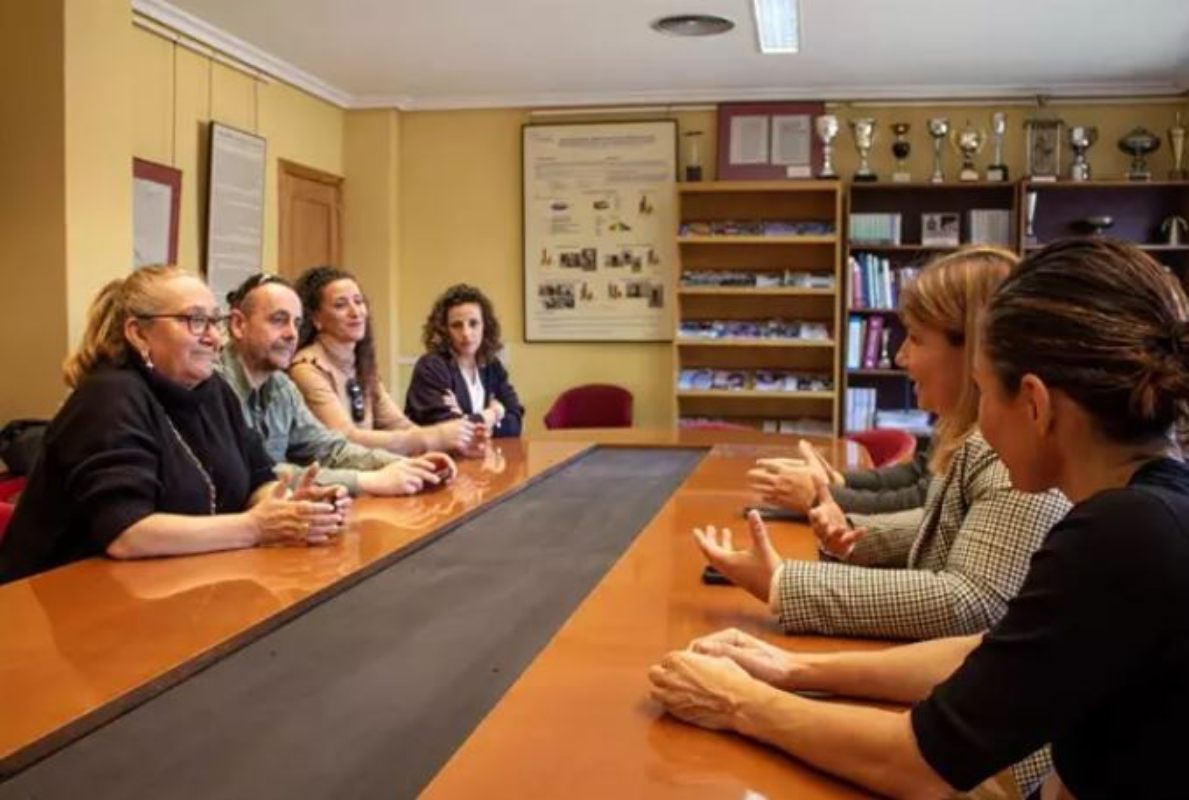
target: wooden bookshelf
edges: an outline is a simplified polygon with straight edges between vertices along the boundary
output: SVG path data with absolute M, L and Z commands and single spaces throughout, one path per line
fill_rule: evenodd
M 973 209 L 997 209 L 1010 212 L 1013 225 L 1006 247 L 1018 251 L 1019 245 L 1017 204 L 1019 199 L 1016 183 L 899 183 L 851 184 L 847 194 L 847 221 L 852 213 L 901 214 L 900 239 L 898 243 L 876 243 L 850 242 L 848 229 L 843 261 L 842 320 L 843 336 L 838 350 L 843 378 L 840 388 L 841 432 L 859 428 L 848 416 L 848 389 L 874 389 L 876 410 L 897 410 L 915 407 L 915 395 L 905 370 L 862 366 L 867 343 L 859 342 L 860 367 L 848 367 L 850 317 L 862 319 L 864 332 L 871 318 L 880 317 L 889 333 L 888 356 L 893 362 L 906 334 L 896 308 L 853 307 L 853 282 L 849 264 L 852 255 L 867 254 L 886 260 L 892 270 L 923 265 L 939 255 L 953 251 L 972 240 L 968 212 Z M 956 213 L 960 221 L 960 245 L 922 244 L 922 215 L 929 213 Z
M 839 430 L 839 371 L 838 344 L 841 334 L 839 300 L 841 292 L 842 190 L 839 181 L 722 181 L 679 184 L 679 222 L 826 222 L 834 232 L 799 235 L 676 235 L 681 265 L 675 295 L 678 300 L 678 329 L 675 333 L 673 389 L 675 418 L 708 417 L 759 427 L 764 420 L 810 419 L 830 432 Z M 774 319 L 815 323 L 825 327 L 829 339 L 759 338 L 684 338 L 679 334 L 682 321 L 765 321 Z M 768 273 L 783 280 L 791 273 L 827 273 L 833 277 L 832 288 L 787 285 L 756 287 L 746 286 L 684 285 L 681 274 L 716 271 Z M 757 370 L 780 371 L 829 378 L 831 391 L 756 391 L 751 380 Z M 678 382 L 682 369 L 746 371 L 749 382 L 744 389 L 679 389 Z

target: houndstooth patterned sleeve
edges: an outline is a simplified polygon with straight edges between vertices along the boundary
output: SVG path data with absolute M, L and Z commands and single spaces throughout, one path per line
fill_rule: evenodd
M 848 518 L 854 528 L 867 528 L 867 534 L 857 542 L 850 555 L 845 559 L 846 563 L 872 567 L 905 567 L 912 547 L 922 523 L 924 512 L 923 508 L 915 508 L 891 513 L 868 515 L 850 514 Z
M 786 561 L 779 583 L 778 618 L 785 632 L 906 639 L 920 639 L 973 634 L 987 629 L 1002 617 L 1009 599 L 1019 591 L 1034 553 L 1050 529 L 1068 511 L 1068 502 L 1057 493 L 1027 494 L 1012 490 L 1006 469 L 979 436 L 974 442 L 961 450 L 949 469 L 957 471 L 941 491 L 938 523 L 915 542 L 906 569 L 875 569 L 843 563 Z

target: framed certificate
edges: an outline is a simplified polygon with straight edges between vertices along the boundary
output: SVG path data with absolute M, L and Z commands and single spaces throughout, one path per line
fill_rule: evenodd
M 133 162 L 133 266 L 158 265 L 176 265 L 177 259 L 182 172 L 175 168 L 134 157 Z

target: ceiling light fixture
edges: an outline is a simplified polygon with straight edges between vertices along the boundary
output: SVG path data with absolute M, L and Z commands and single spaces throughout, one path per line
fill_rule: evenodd
M 717 35 L 725 33 L 734 28 L 734 23 L 730 20 L 719 16 L 698 14 L 684 14 L 668 16 L 658 19 L 650 25 L 654 30 L 670 35 L 690 37 L 697 37 Z
M 753 0 L 753 11 L 757 29 L 759 48 L 763 54 L 785 54 L 798 52 L 800 41 L 798 0 Z

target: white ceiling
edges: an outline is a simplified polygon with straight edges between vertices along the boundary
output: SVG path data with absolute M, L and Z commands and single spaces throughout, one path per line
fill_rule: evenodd
M 1119 95 L 1180 93 L 1189 88 L 1189 0 L 802 0 L 802 48 L 800 54 L 761 56 L 757 49 L 750 0 L 172 0 L 133 0 L 133 8 L 178 30 L 217 43 L 227 51 L 348 107 L 387 106 L 418 108 L 569 105 L 796 98 L 847 99 L 999 97 L 1018 95 Z M 735 20 L 735 30 L 721 37 L 683 40 L 655 33 L 648 23 L 670 13 L 714 13 Z

